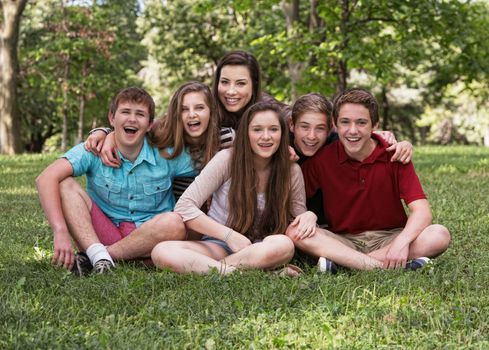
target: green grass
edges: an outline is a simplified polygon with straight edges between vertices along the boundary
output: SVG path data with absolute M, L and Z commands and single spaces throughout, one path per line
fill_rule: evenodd
M 335 276 L 317 275 L 313 269 L 297 279 L 284 278 L 257 271 L 222 278 L 217 275 L 206 276 L 179 275 L 122 263 L 113 275 L 76 279 L 65 271 L 51 267 L 49 259 L 52 249 L 52 235 L 39 205 L 34 185 L 35 176 L 55 157 L 36 155 L 0 158 L 0 348 L 80 348 L 221 349 L 225 348 L 264 349 L 276 348 L 297 349 L 335 348 L 352 349 L 460 349 L 487 349 L 489 329 L 488 257 L 489 243 L 489 149 L 470 147 L 421 147 L 416 150 L 415 165 L 431 203 L 436 222 L 445 224 L 452 233 L 453 241 L 448 251 L 436 260 L 433 267 L 416 273 L 397 271 L 358 272 L 344 271 Z

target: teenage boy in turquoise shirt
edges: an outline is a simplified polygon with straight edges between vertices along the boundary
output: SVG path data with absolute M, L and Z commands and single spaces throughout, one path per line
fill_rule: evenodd
M 54 250 L 52 264 L 61 265 L 77 274 L 82 275 L 90 272 L 103 273 L 114 267 L 114 260 L 127 260 L 148 257 L 156 244 L 165 240 L 179 240 L 185 238 L 185 230 L 181 217 L 172 212 L 175 202 L 171 189 L 172 179 L 177 176 L 195 176 L 190 156 L 185 152 L 170 161 L 161 157 L 158 149 L 149 145 L 146 136 L 153 123 L 155 110 L 154 102 L 150 95 L 143 89 L 131 87 L 123 90 L 117 94 L 112 102 L 108 116 L 109 121 L 113 129 L 123 165 L 119 168 L 113 168 L 103 165 L 100 158 L 85 150 L 82 144 L 77 145 L 45 169 L 36 180 L 41 204 L 54 234 Z M 87 192 L 72 177 L 86 175 L 87 183 Z M 81 253 L 73 254 L 72 238 Z

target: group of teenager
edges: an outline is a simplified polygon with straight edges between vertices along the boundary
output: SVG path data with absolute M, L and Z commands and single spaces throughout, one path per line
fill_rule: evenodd
M 174 92 L 165 114 L 155 121 L 155 102 L 143 88 L 130 87 L 122 90 L 113 98 L 108 114 L 111 129 L 95 128 L 86 141 L 74 147 L 46 168 L 36 180 L 41 204 L 54 234 L 53 264 L 63 266 L 78 275 L 111 271 L 115 266 L 115 261 L 138 260 L 177 272 L 205 274 L 213 270 L 225 275 L 239 269 L 280 270 L 287 275 L 299 275 L 300 269 L 289 263 L 297 252 L 318 264 L 318 270 L 336 273 L 337 265 L 352 269 L 399 268 L 417 269 L 449 247 L 450 233 L 444 226 L 433 224 L 431 210 L 411 161 L 412 147 L 409 142 L 397 142 L 390 132 L 375 132 L 379 122 L 378 103 L 368 90 L 353 88 L 337 94 L 332 103 L 320 94 L 312 93 L 299 97 L 290 107 L 261 92 L 260 67 L 254 56 L 245 51 L 234 51 L 224 55 L 217 66 L 211 91 L 207 85 L 197 82 L 185 83 Z M 73 177 L 86 175 L 86 191 Z M 410 210 L 408 217 L 404 205 Z

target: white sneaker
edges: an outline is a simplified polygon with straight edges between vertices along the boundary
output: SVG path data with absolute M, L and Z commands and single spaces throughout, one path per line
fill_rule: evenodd
M 327 273 L 336 274 L 337 272 L 337 265 L 332 261 L 324 257 L 320 257 L 317 264 L 319 272 L 323 273 Z

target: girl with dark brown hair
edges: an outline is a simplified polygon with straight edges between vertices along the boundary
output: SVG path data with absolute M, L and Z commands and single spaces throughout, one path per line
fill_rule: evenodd
M 237 129 L 239 121 L 247 108 L 261 100 L 261 76 L 259 64 L 255 57 L 251 53 L 244 51 L 231 51 L 223 56 L 218 63 L 214 76 L 212 88 L 213 94 L 215 98 L 221 125 L 227 127 L 231 127 Z
M 289 225 L 295 225 L 305 238 L 314 234 L 316 225 L 316 216 L 305 208 L 305 197 L 303 181 L 299 166 L 289 160 L 287 130 L 281 109 L 276 103 L 260 102 L 250 107 L 244 114 L 237 132 L 234 147 L 220 152 L 212 159 L 182 196 L 174 209 L 182 216 L 187 228 L 201 233 L 205 235 L 201 241 L 169 241 L 158 244 L 152 252 L 152 259 L 157 267 L 169 267 L 176 272 L 191 272 L 205 274 L 215 267 L 221 274 L 226 274 L 238 268 L 250 268 L 271 269 L 287 263 L 293 256 L 294 248 L 290 239 L 283 234 Z M 207 215 L 198 208 L 212 195 L 213 199 Z

